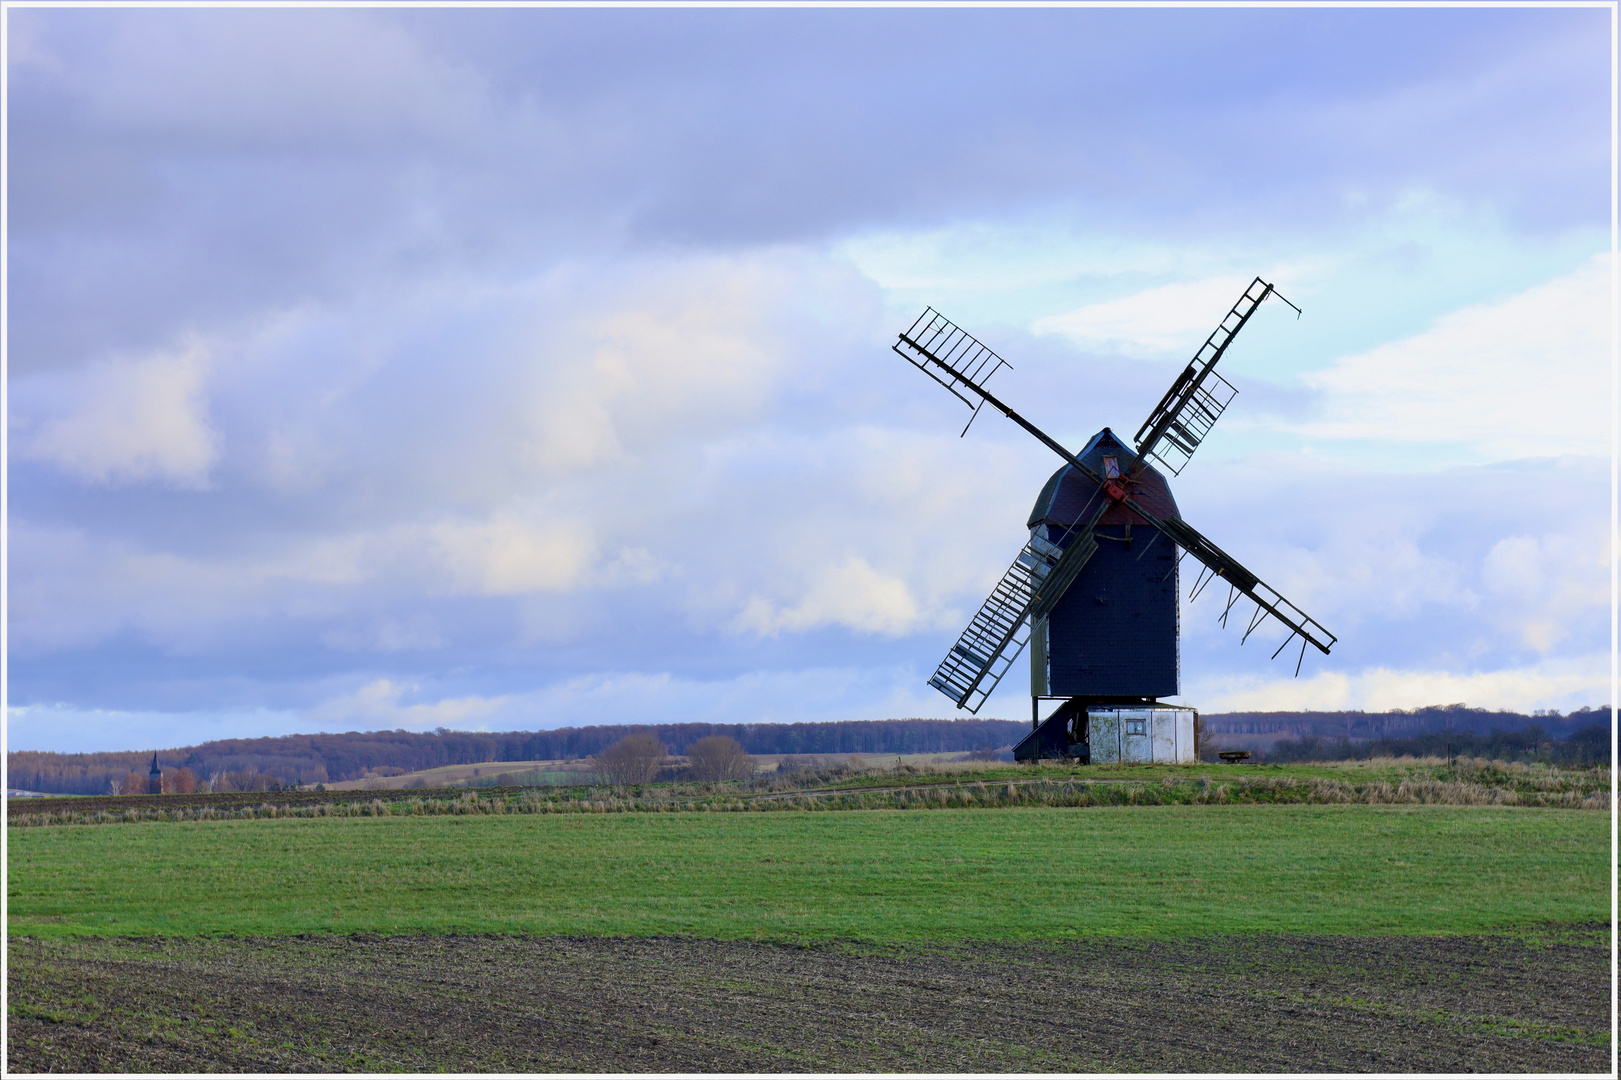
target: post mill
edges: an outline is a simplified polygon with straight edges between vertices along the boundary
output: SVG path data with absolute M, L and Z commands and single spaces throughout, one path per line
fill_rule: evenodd
M 1008 417 L 1065 460 L 1039 493 L 1028 520 L 1029 540 L 928 682 L 961 708 L 975 714 L 1028 644 L 1030 648 L 1032 732 L 1014 748 L 1016 758 L 1070 757 L 1086 761 L 1194 761 L 1197 713 L 1160 702 L 1179 693 L 1179 566 L 1187 555 L 1201 565 L 1189 601 L 1219 578 L 1229 589 L 1220 617 L 1223 627 L 1240 598 L 1254 602 L 1241 643 L 1270 617 L 1291 631 L 1272 656 L 1300 638 L 1297 676 L 1308 644 L 1327 654 L 1337 638 L 1182 519 L 1164 476 L 1149 460 L 1178 475 L 1237 392 L 1214 368 L 1249 318 L 1269 296 L 1289 302 L 1257 276 L 1167 391 L 1128 445 L 1106 426 L 1075 454 L 991 394 L 984 384 L 1008 362 L 929 307 L 897 341 L 894 350 L 949 390 L 973 411 L 963 434 L 986 405 Z M 1044 720 L 1040 714 L 1042 701 L 1060 702 Z

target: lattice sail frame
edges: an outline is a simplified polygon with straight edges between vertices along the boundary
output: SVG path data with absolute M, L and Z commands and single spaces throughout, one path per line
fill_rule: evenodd
M 1214 370 L 1216 364 L 1255 310 L 1271 295 L 1290 303 L 1270 285 L 1257 276 L 1201 347 L 1134 436 L 1139 458 L 1152 457 L 1177 476 L 1238 391 Z
M 1108 506 L 1106 501 L 1086 524 L 1073 526 L 1066 532 L 1067 546 L 1056 544 L 1035 532 L 930 678 L 929 684 L 953 700 L 957 707 L 976 714 L 1027 645 L 1033 625 L 1051 611 L 1098 548 L 1094 526 Z

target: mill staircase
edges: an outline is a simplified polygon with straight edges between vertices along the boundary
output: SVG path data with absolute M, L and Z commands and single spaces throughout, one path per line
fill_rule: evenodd
M 975 714 L 999 683 L 1028 642 L 1032 621 L 1048 614 L 1098 547 L 1093 527 L 1102 513 L 1101 508 L 1089 523 L 1072 527 L 1067 548 L 1048 541 L 1035 532 L 935 671 L 928 683 L 951 699 L 957 707 Z

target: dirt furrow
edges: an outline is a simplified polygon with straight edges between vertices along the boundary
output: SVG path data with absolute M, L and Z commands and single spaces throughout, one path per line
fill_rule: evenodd
M 1360 938 L 1257 935 L 1175 940 L 1090 939 L 1067 943 L 990 943 L 951 948 L 788 945 L 694 940 L 445 936 L 10 941 L 10 1071 L 345 1071 L 350 1070 L 762 1072 L 771 1071 L 1510 1071 L 1602 1072 L 1608 1068 L 1608 952 L 1589 929 L 1536 942 L 1518 937 Z

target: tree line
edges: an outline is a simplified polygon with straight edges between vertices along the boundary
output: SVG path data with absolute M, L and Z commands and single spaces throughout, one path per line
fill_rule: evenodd
M 1010 746 L 1029 732 L 1028 722 L 988 719 L 897 719 L 893 720 L 776 724 L 721 724 L 695 723 L 592 726 L 541 731 L 496 733 L 437 730 L 433 732 L 373 731 L 222 740 L 157 752 L 166 785 L 192 783 L 200 791 L 266 791 L 299 784 L 329 783 L 372 775 L 393 775 L 449 765 L 538 760 L 581 760 L 595 757 L 630 734 L 648 733 L 674 754 L 683 755 L 699 740 L 720 735 L 736 740 L 749 754 L 812 756 L 982 752 Z M 1308 752 L 1296 746 L 1279 751 L 1284 744 L 1315 738 L 1310 752 L 1326 753 L 1343 742 L 1356 754 L 1375 744 L 1397 754 L 1418 752 L 1392 748 L 1435 744 L 1430 736 L 1479 737 L 1470 747 L 1509 746 L 1508 741 L 1491 742 L 1494 733 L 1539 730 L 1539 739 L 1565 743 L 1579 730 L 1599 725 L 1608 746 L 1609 707 L 1527 715 L 1447 705 L 1379 713 L 1347 711 L 1326 713 L 1294 712 L 1207 714 L 1201 729 L 1214 743 L 1226 735 L 1283 731 L 1294 738 L 1278 740 L 1269 756 Z M 7 786 L 50 793 L 101 795 L 140 783 L 143 791 L 152 749 L 87 754 L 17 751 L 8 754 Z M 1522 752 L 1488 753 L 1471 749 L 1469 755 L 1524 759 Z M 1578 755 L 1593 737 L 1585 734 L 1568 753 Z
M 1465 730 L 1438 730 L 1407 737 L 1354 741 L 1309 734 L 1297 739 L 1278 739 L 1264 754 L 1264 760 L 1276 763 L 1342 760 L 1365 760 L 1375 757 L 1472 757 L 1505 761 L 1540 762 L 1568 768 L 1611 764 L 1611 739 L 1610 724 L 1589 724 L 1560 739 L 1536 724 L 1517 730 L 1496 729 L 1484 734 Z
M 545 731 L 494 733 L 439 730 L 433 732 L 377 731 L 222 740 L 157 752 L 165 776 L 186 768 L 198 786 L 210 790 L 261 791 L 299 784 L 329 783 L 372 775 L 393 775 L 449 765 L 538 760 L 581 760 L 594 757 L 630 734 L 647 733 L 657 738 L 671 753 L 683 755 L 699 740 L 719 735 L 734 739 L 751 755 L 805 755 L 952 753 L 1009 745 L 1028 732 L 1028 723 L 1002 720 L 897 720 L 775 724 L 708 724 L 603 725 Z M 145 778 L 153 750 L 73 754 L 14 750 L 7 757 L 7 786 L 50 793 L 96 795 L 117 791 L 132 771 Z
M 1201 718 L 1203 730 L 1213 735 L 1273 734 L 1284 733 L 1298 737 L 1317 736 L 1327 739 L 1368 740 L 1411 738 L 1440 730 L 1485 735 L 1493 731 L 1512 731 L 1538 725 L 1549 736 L 1564 739 L 1578 730 L 1595 724 L 1610 724 L 1610 707 L 1582 708 L 1563 715 L 1557 710 L 1541 710 L 1528 714 L 1472 708 L 1462 703 L 1375 712 L 1352 710 L 1327 712 L 1287 711 L 1209 714 Z

